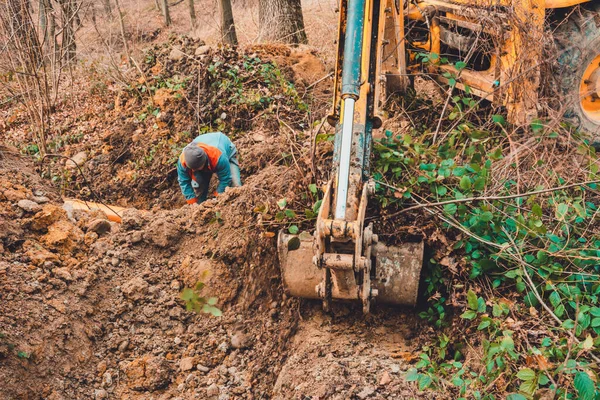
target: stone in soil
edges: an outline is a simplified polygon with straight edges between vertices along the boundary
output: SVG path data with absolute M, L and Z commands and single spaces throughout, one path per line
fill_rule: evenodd
M 39 204 L 33 201 L 25 199 L 23 199 L 18 201 L 17 206 L 27 212 L 33 213 L 39 211 L 43 208 Z

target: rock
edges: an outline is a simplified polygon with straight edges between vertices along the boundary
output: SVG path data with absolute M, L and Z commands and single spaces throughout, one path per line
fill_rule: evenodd
M 178 291 L 181 289 L 181 285 L 179 281 L 177 280 L 173 280 L 170 285 L 171 289 Z
M 87 160 L 87 154 L 84 150 L 74 155 L 68 160 L 67 161 L 65 165 L 66 168 L 73 169 L 77 167 L 75 166 L 82 166 Z
M 249 343 L 249 338 L 244 333 L 240 332 L 235 332 L 231 337 L 231 346 L 235 349 L 242 349 L 248 347 Z
M 363 388 L 363 390 L 358 393 L 357 396 L 360 399 L 365 399 L 369 397 L 374 393 L 375 393 L 375 389 L 371 387 L 367 386 L 368 387 Z
M 158 246 L 162 248 L 169 247 L 175 243 L 176 239 L 180 237 L 181 232 L 175 224 L 164 219 L 157 219 L 151 223 L 146 231 L 146 234 L 151 241 Z
M 135 231 L 131 233 L 130 237 L 131 243 L 135 244 L 141 242 L 143 239 L 143 232 L 141 231 Z
M 124 340 L 119 344 L 118 349 L 121 352 L 125 352 L 129 346 L 129 342 L 128 340 Z
M 35 202 L 39 204 L 44 204 L 49 202 L 51 200 L 47 197 L 42 195 L 40 196 L 32 196 L 31 200 L 32 199 Z
M 173 47 L 173 48 L 169 54 L 169 59 L 173 61 L 177 61 L 181 60 L 184 56 L 185 55 L 182 50 L 178 47 Z
M 79 228 L 67 220 L 59 220 L 48 227 L 48 233 L 41 238 L 41 241 L 50 248 L 64 253 L 71 252 L 81 243 L 83 242 L 84 234 Z
M 31 212 L 32 213 L 40 211 L 42 208 L 39 204 L 33 201 L 25 199 L 23 199 L 18 201 L 17 206 L 27 212 Z
M 201 45 L 203 46 L 199 46 L 195 51 L 195 55 L 198 56 L 206 54 L 210 51 L 210 46 L 206 45 Z
M 128 299 L 136 301 L 144 298 L 149 286 L 145 280 L 140 277 L 136 277 L 122 285 L 121 290 Z
M 113 383 L 112 376 L 110 373 L 111 372 L 106 372 L 103 374 L 102 383 L 104 387 L 108 387 L 112 386 Z
M 111 230 L 111 225 L 109 221 L 104 219 L 93 219 L 87 224 L 86 229 L 89 233 L 89 231 L 94 232 L 101 236 Z
M 180 367 L 181 371 L 189 371 L 193 369 L 194 367 L 194 358 L 192 357 L 185 357 L 180 360 Z
M 104 360 L 103 360 L 98 363 L 96 368 L 99 375 L 103 374 L 107 369 L 107 362 Z
M 67 267 L 63 267 L 61 268 L 56 268 L 52 270 L 52 274 L 56 277 L 65 281 L 69 282 L 73 280 L 73 279 L 72 275 Z
M 218 386 L 214 383 L 213 382 L 206 390 L 207 393 L 206 393 L 208 397 L 215 397 L 219 395 L 220 391 Z
M 17 190 L 11 189 L 7 189 L 2 192 L 2 194 L 6 200 L 13 202 L 16 202 L 20 200 L 24 199 L 28 197 L 28 191 L 26 188 L 22 187 L 18 187 L 18 189 Z
M 399 365 L 397 364 L 392 364 L 390 367 L 391 372 L 395 374 L 399 373 L 400 371 L 401 370 Z
M 142 312 L 147 318 L 151 318 L 155 313 L 155 308 L 149 305 L 145 307 L 144 307 L 142 311 Z
M 108 392 L 107 394 L 106 390 L 100 389 L 96 389 L 94 392 L 94 398 L 97 399 L 107 399 L 108 397 Z
M 66 219 L 67 215 L 66 211 L 60 207 L 51 204 L 47 204 L 42 207 L 42 210 L 35 214 L 30 221 L 30 229 L 38 231 L 46 229 L 57 221 L 61 219 Z
M 389 373 L 387 371 L 383 371 L 385 372 L 383 373 L 379 383 L 380 385 L 384 386 L 390 383 L 392 380 Z
M 95 242 L 99 237 L 99 235 L 95 232 L 86 232 L 84 236 L 84 243 L 89 246 Z
M 225 353 L 229 350 L 229 346 L 227 342 L 223 342 L 218 346 L 218 350 L 224 353 Z
M 191 382 L 196 380 L 196 376 L 193 373 L 189 373 L 191 374 L 188 374 L 185 380 L 186 385 L 187 384 L 190 384 Z
M 56 254 L 52 253 L 46 249 L 40 244 L 34 241 L 28 240 L 23 244 L 23 249 L 25 250 L 25 254 L 31 261 L 34 266 L 40 267 L 48 265 L 49 266 L 54 266 L 54 264 L 59 262 L 58 256 Z M 49 265 L 45 263 L 50 263 Z
M 201 364 L 198 364 L 197 367 L 198 370 L 202 372 L 206 373 L 210 371 L 210 368 L 207 367 Z
M 127 209 L 122 211 L 121 215 L 122 217 L 121 227 L 126 230 L 129 230 L 141 227 L 143 221 L 140 210 L 135 209 Z
M 137 391 L 151 391 L 159 389 L 169 385 L 171 378 L 171 370 L 168 361 L 163 357 L 147 355 L 134 360 L 125 366 L 124 371 L 128 381 L 127 386 L 131 389 Z
M 182 339 L 178 337 L 175 337 L 174 339 L 174 343 L 177 345 L 181 344 L 182 343 Z

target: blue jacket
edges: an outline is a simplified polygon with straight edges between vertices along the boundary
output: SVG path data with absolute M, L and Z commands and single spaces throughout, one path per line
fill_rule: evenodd
M 193 140 L 190 145 L 196 145 L 204 150 L 208 157 L 208 162 L 204 169 L 195 172 L 186 166 L 182 152 L 177 163 L 178 181 L 182 192 L 185 197 L 188 204 L 196 203 L 198 200 L 192 184 L 192 180 L 197 181 L 201 179 L 201 175 L 209 171 L 216 174 L 219 180 L 219 184 L 217 188 L 217 193 L 223 193 L 226 187 L 231 186 L 232 180 L 230 163 L 230 159 L 236 155 L 237 151 L 234 145 L 226 135 L 220 132 L 215 132 L 199 135 Z M 200 199 L 201 202 L 206 199 Z

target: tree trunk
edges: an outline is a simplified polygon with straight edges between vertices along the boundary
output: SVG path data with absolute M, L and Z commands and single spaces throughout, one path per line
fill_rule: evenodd
M 192 30 L 195 30 L 197 23 L 196 17 L 195 10 L 194 0 L 188 0 L 188 4 L 191 21 L 191 24 Z
M 119 23 L 121 34 L 122 39 L 124 47 L 125 55 L 127 59 L 127 62 L 130 67 L 132 66 L 132 61 L 130 55 L 127 41 L 125 33 L 124 18 L 123 14 L 120 7 L 119 0 L 115 0 L 115 4 L 117 11 L 119 19 Z
M 301 4 L 301 0 L 259 0 L 259 13 L 260 37 L 260 41 L 265 42 L 275 42 L 295 44 L 307 44 L 307 39 L 305 31 Z
M 164 22 L 166 26 L 170 26 L 172 21 L 171 20 L 169 9 L 168 0 L 162 0 L 162 9 L 164 17 Z
M 230 45 L 237 45 L 238 43 L 234 22 L 231 4 L 231 0 L 220 0 L 221 14 L 221 33 L 223 42 Z

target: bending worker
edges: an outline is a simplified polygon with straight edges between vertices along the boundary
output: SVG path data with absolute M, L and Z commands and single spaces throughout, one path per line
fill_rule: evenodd
M 184 148 L 177 163 L 178 181 L 182 192 L 188 204 L 201 203 L 207 199 L 210 181 L 213 173 L 217 174 L 219 182 L 216 193 L 223 193 L 226 187 L 234 187 L 241 186 L 240 168 L 237 158 L 237 150 L 235 146 L 227 136 L 219 132 L 200 135 Z

